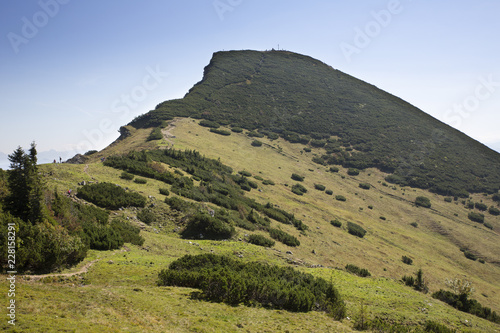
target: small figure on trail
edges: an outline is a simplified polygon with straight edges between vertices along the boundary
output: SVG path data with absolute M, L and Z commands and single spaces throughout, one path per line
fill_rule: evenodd
M 55 158 L 53 162 L 55 165 L 57 163 Z
M 59 159 L 60 163 L 62 163 L 62 158 L 60 156 Z

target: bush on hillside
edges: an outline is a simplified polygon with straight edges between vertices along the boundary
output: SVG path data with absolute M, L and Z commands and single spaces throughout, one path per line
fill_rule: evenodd
M 491 215 L 495 215 L 496 216 L 500 215 L 500 210 L 497 208 L 493 206 L 491 206 L 488 211 Z
M 244 170 L 240 171 L 238 173 L 243 176 L 246 177 L 250 177 L 253 175 L 249 172 Z
M 469 212 L 468 214 L 468 218 L 472 221 L 480 223 L 484 223 L 484 215 L 480 213 L 473 212 Z
M 314 184 L 314 188 L 317 190 L 321 191 L 325 191 L 326 187 L 324 185 L 320 184 Z
M 486 211 L 488 208 L 486 204 L 482 203 L 475 203 L 475 208 L 481 211 Z
M 308 192 L 307 191 L 307 190 L 303 185 L 299 184 L 294 184 L 292 187 L 292 192 L 298 195 L 302 195 Z
M 120 176 L 120 178 L 126 180 L 130 180 L 134 179 L 135 176 L 134 175 L 129 173 L 125 171 L 123 171 Z
M 423 207 L 425 208 L 429 208 L 431 207 L 431 203 L 429 198 L 422 196 L 418 196 L 415 200 L 416 207 L 417 206 Z
M 252 146 L 256 147 L 260 147 L 264 144 L 260 141 L 258 140 L 253 140 L 251 144 Z
M 171 263 L 168 269 L 160 271 L 158 286 L 176 286 L 202 289 L 201 299 L 235 305 L 240 304 L 251 306 L 258 304 L 269 308 L 300 312 L 307 312 L 313 310 L 324 311 L 337 320 L 344 318 L 346 312 L 345 305 L 336 289 L 329 283 L 323 279 L 297 271 L 290 267 L 282 267 L 254 262 L 243 262 L 227 257 L 210 254 L 204 254 L 195 256 L 187 255 Z
M 359 188 L 363 189 L 368 190 L 371 188 L 371 185 L 367 183 L 360 183 L 359 186 Z
M 402 256 L 402 262 L 408 265 L 412 265 L 413 261 L 412 259 L 406 256 Z
M 353 235 L 358 237 L 362 238 L 365 236 L 366 232 L 366 230 L 356 223 L 350 222 L 347 223 L 348 232 Z
M 360 171 L 358 169 L 354 168 L 349 168 L 347 172 L 347 174 L 351 176 L 355 176 L 359 175 Z
M 450 291 L 444 290 L 442 289 L 432 294 L 433 298 L 440 300 L 459 310 L 460 311 L 472 314 L 479 317 L 490 321 L 496 323 L 500 323 L 500 316 L 494 311 L 487 307 L 483 307 L 478 301 L 473 299 L 469 299 L 469 294 L 465 293 L 457 294 Z
M 262 181 L 263 186 L 264 185 L 275 185 L 275 182 L 271 180 L 266 180 L 268 179 Z
M 336 200 L 341 201 L 346 201 L 346 197 L 342 195 L 336 195 L 335 198 Z
M 133 192 L 128 192 L 116 185 L 109 183 L 99 183 L 95 184 L 85 185 L 78 189 L 77 197 L 79 198 L 93 203 L 100 207 L 111 209 L 115 210 L 122 207 L 144 207 L 146 203 L 146 199 L 140 194 Z
M 221 216 L 219 213 L 212 216 L 204 212 L 197 212 L 188 218 L 187 225 L 181 234 L 183 238 L 196 239 L 214 239 L 212 240 L 229 239 L 235 234 L 235 229 L 232 221 L 225 216 Z
M 147 179 L 141 178 L 135 178 L 134 181 L 135 183 L 140 184 L 145 184 L 147 183 Z
M 204 119 L 200 121 L 199 125 L 205 127 L 213 128 L 215 129 L 220 127 L 219 123 L 217 123 L 217 122 Z
M 231 132 L 227 130 L 223 129 L 214 128 L 210 128 L 210 132 L 225 136 L 230 136 L 231 134 Z
M 163 135 L 161 131 L 161 127 L 157 127 L 153 129 L 147 139 L 147 141 L 159 140 L 163 139 Z
M 295 247 L 300 245 L 300 241 L 295 237 L 281 230 L 272 228 L 269 228 L 269 233 L 271 237 L 272 238 L 286 245 L 290 246 Z
M 156 219 L 157 219 L 155 214 L 151 208 L 142 208 L 137 214 L 137 218 L 141 221 L 147 224 L 150 224 L 156 221 Z
M 362 269 L 355 265 L 349 264 L 344 268 L 349 272 L 352 273 L 361 277 L 367 277 L 371 276 L 371 273 L 366 269 Z
M 304 176 L 299 175 L 295 173 L 294 172 L 291 176 L 291 180 L 292 179 L 296 181 L 302 181 L 304 180 Z
M 160 188 L 159 191 L 160 194 L 167 196 L 171 193 L 170 192 L 167 188 Z
M 330 221 L 331 225 L 335 226 L 333 227 L 341 228 L 342 224 L 339 220 L 338 222 L 338 219 L 334 219 L 336 220 L 332 220 Z
M 255 234 L 253 234 L 249 236 L 248 241 L 249 243 L 260 246 L 267 247 L 271 247 L 275 245 L 275 242 L 261 235 Z

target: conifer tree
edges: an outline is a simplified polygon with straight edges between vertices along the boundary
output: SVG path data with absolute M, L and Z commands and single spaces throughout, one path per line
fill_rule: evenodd
M 20 146 L 8 157 L 11 163 L 11 169 L 8 176 L 8 185 L 10 193 L 6 200 L 7 209 L 15 216 L 20 218 L 25 221 L 29 221 L 34 224 L 42 220 L 42 198 L 43 196 L 41 180 L 38 174 L 36 145 L 33 141 L 28 155 Z

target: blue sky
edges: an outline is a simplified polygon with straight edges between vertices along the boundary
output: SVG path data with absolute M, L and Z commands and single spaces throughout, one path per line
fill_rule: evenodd
M 182 97 L 200 78 L 214 51 L 226 50 L 281 48 L 311 56 L 406 100 L 426 112 L 500 152 L 500 46 L 498 42 L 500 2 L 495 0 L 461 1 L 428 1 L 396 0 L 374 1 L 218 0 L 150 1 L 114 0 L 25 0 L 21 1 L 1 1 L 0 6 L 0 167 L 5 167 L 6 156 L 20 145 L 26 148 L 35 140 L 44 159 L 66 158 L 77 152 L 103 148 L 117 138 L 119 127 L 163 101 Z

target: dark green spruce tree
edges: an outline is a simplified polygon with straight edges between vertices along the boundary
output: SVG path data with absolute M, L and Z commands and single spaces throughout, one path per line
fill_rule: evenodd
M 20 218 L 25 221 L 29 221 L 33 224 L 40 222 L 43 217 L 42 201 L 43 197 L 42 181 L 38 173 L 36 144 L 33 142 L 28 154 L 19 146 L 12 154 L 8 156 L 11 169 L 8 176 L 9 191 L 10 193 L 6 199 L 6 208 L 15 216 Z

